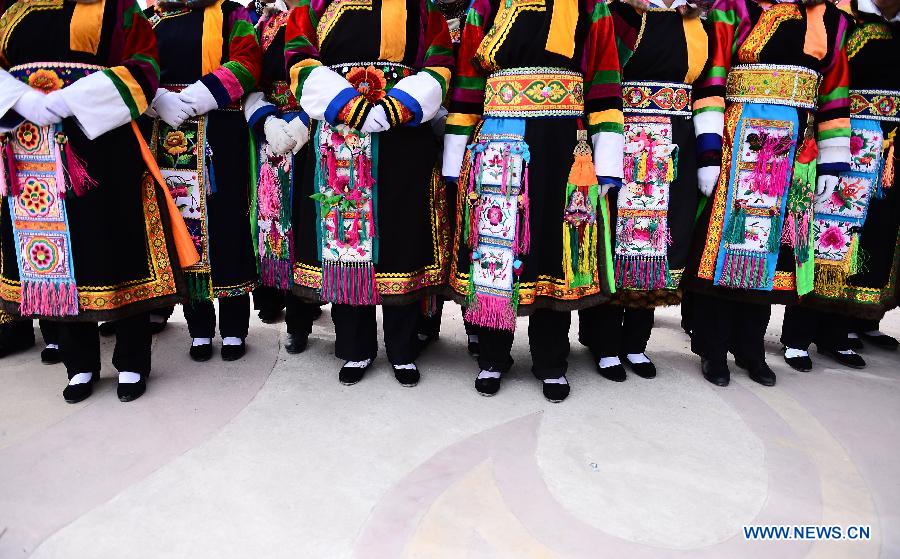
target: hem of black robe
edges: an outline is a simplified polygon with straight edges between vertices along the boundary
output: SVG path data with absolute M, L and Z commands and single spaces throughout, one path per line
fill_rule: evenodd
M 378 305 L 392 305 L 399 306 L 421 301 L 427 297 L 438 295 L 445 295 L 445 289 L 440 285 L 431 285 L 407 293 L 391 295 L 381 295 L 381 299 Z M 301 299 L 305 302 L 319 305 L 330 304 L 333 302 L 322 299 L 319 294 L 319 289 L 311 288 L 294 284 L 292 293 Z

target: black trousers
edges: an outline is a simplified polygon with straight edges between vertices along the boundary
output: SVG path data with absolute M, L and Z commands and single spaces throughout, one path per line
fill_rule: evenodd
M 101 368 L 100 342 L 98 324 L 94 322 L 58 322 L 60 350 L 70 380 L 75 374 L 88 372 L 99 373 Z M 143 313 L 116 321 L 116 343 L 112 362 L 118 371 L 136 372 L 142 375 L 149 374 L 151 366 L 151 333 L 148 313 Z
M 286 308 L 285 317 L 286 329 L 289 334 L 299 336 L 307 336 L 311 333 L 315 315 L 318 309 L 318 305 L 306 302 L 302 299 L 292 294 L 286 294 L 283 296 Z
M 442 317 L 445 301 L 442 297 L 436 297 L 436 308 L 434 314 L 429 317 L 422 312 L 419 321 L 418 333 L 434 338 L 438 337 L 440 333 Z M 464 320 L 464 327 L 467 335 L 476 335 L 478 328 Z M 460 313 L 464 316 L 466 308 L 462 307 Z
M 801 305 L 790 305 L 785 310 L 784 319 L 782 329 L 781 341 L 786 347 L 803 350 L 807 350 L 811 344 L 815 343 L 819 349 L 827 349 L 840 351 L 849 349 L 848 335 L 850 318 L 844 315 L 836 314 L 808 308 Z
M 375 305 L 357 306 L 333 304 L 331 312 L 336 334 L 335 353 L 337 357 L 346 361 L 360 361 L 376 358 L 378 351 L 376 311 Z M 418 356 L 418 346 L 416 333 L 420 311 L 420 304 L 416 302 L 404 305 L 381 305 L 386 354 L 390 362 L 397 365 L 413 363 Z
M 579 311 L 579 340 L 591 350 L 595 357 L 613 357 L 629 354 L 639 354 L 645 352 L 651 333 L 654 322 L 655 309 L 631 308 L 610 304 L 602 304 Z
M 848 328 L 848 332 L 858 333 L 862 333 L 879 330 L 880 328 L 880 320 L 870 320 L 854 318 L 844 317 L 844 319 L 847 323 Z
M 235 337 L 244 339 L 248 336 L 250 313 L 250 294 L 239 295 L 241 296 L 218 298 L 219 310 L 219 332 L 222 337 Z M 216 310 L 212 301 L 203 301 L 201 302 L 191 302 L 184 305 L 184 312 L 191 338 L 215 338 L 216 326 Z
M 39 320 L 39 326 L 45 345 L 53 344 L 58 345 L 59 343 L 59 323 L 46 320 Z
M 285 295 L 283 291 L 270 287 L 265 287 L 261 286 L 253 291 L 253 308 L 258 311 L 262 312 L 264 311 L 276 313 L 285 308 L 286 304 Z
M 765 360 L 764 337 L 771 313 L 771 305 L 736 301 L 698 293 L 693 293 L 692 317 L 693 329 L 691 348 L 694 353 L 711 361 L 725 361 L 729 351 L 734 355 L 751 364 L 761 362 Z
M 532 372 L 538 379 L 554 379 L 564 376 L 567 371 L 567 358 L 570 350 L 569 333 L 571 313 L 546 309 L 539 309 L 529 316 L 528 335 L 530 352 L 532 359 Z M 480 328 L 477 332 L 479 336 L 480 352 L 478 359 L 479 367 L 484 370 L 506 373 L 513 364 L 511 350 L 515 333 L 487 328 Z

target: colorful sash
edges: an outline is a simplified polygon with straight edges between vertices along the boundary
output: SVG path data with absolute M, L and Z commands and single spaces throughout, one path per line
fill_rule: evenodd
M 662 114 L 670 116 L 691 116 L 691 98 L 692 86 L 688 84 L 659 82 L 633 81 L 635 82 L 622 82 L 624 111 L 628 113 Z
M 315 169 L 315 182 L 318 191 L 310 197 L 318 202 L 319 217 L 317 230 L 319 245 L 319 256 L 322 266 L 321 298 L 332 303 L 355 305 L 374 305 L 380 301 L 374 267 L 378 261 L 377 202 L 377 157 L 378 135 L 359 132 L 345 125 L 332 126 L 325 122 L 319 122 L 312 144 L 319 154 Z
M 190 298 L 196 301 L 214 299 L 211 275 L 207 207 L 207 196 L 215 190 L 209 149 L 206 140 L 206 115 L 186 120 L 181 127 L 174 129 L 160 119 L 154 120 L 151 148 L 166 184 L 184 220 L 200 258 L 197 264 L 184 269 Z
M 464 318 L 472 324 L 502 330 L 514 331 L 518 304 L 518 279 L 522 266 L 519 255 L 528 253 L 530 248 L 528 178 L 529 149 L 524 140 L 525 123 L 523 119 L 489 119 L 485 120 L 475 142 L 469 146 L 470 170 L 465 218 L 464 240 L 472 250 L 468 309 Z
M 578 143 L 574 151 L 574 160 L 567 182 L 563 223 L 563 266 L 567 287 L 571 288 L 591 285 L 596 279 L 597 266 L 598 214 L 599 189 L 593 163 L 592 150 L 588 142 L 587 130 L 579 130 L 578 135 Z
M 78 295 L 72 257 L 72 248 L 65 202 L 66 183 L 59 139 L 63 138 L 60 125 L 40 127 L 26 121 L 19 126 L 9 140 L 5 150 L 10 182 L 8 201 L 11 214 L 21 289 L 20 314 L 24 316 L 74 316 L 79 314 Z
M 885 140 L 881 125 L 878 121 L 853 118 L 851 122 L 851 170 L 840 175 L 838 184 L 830 198 L 815 201 L 815 217 L 813 226 L 815 257 L 815 293 L 827 297 L 839 297 L 843 295 L 848 276 L 859 271 L 859 231 L 865 220 L 872 197 L 879 191 L 883 159 L 882 152 Z
M 616 226 L 615 270 L 616 286 L 624 289 L 649 290 L 675 288 L 668 266 L 667 252 L 672 239 L 668 228 L 668 214 L 671 184 L 675 180 L 678 162 L 678 145 L 673 143 L 671 117 L 626 115 L 624 124 L 625 144 L 624 181 L 618 195 L 618 214 Z
M 741 114 L 733 133 L 732 155 L 728 172 L 724 228 L 717 257 L 714 281 L 716 285 L 731 288 L 771 291 L 774 287 L 775 271 L 781 244 L 782 227 L 791 184 L 798 132 L 797 110 L 776 104 L 741 103 Z
M 294 251 L 291 204 L 293 188 L 293 157 L 291 153 L 284 155 L 276 155 L 272 153 L 267 143 L 263 142 L 259 149 L 259 176 L 257 186 L 257 239 L 262 285 L 290 292 L 293 285 L 292 270 Z
M 583 117 L 584 105 L 583 76 L 579 73 L 562 69 L 544 68 L 517 68 L 495 72 L 488 78 L 485 87 L 484 116 L 502 118 Z

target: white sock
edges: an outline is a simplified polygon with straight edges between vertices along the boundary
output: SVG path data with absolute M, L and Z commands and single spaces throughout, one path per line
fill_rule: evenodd
M 368 366 L 372 361 L 372 359 L 367 359 L 362 361 L 349 361 L 345 363 L 344 367 L 355 368 L 364 368 Z
M 627 354 L 626 356 L 629 362 L 634 364 L 651 363 L 651 360 L 643 352 L 638 354 Z
M 59 348 L 58 344 L 46 344 L 46 349 L 51 349 L 58 350 Z
M 544 384 L 561 384 L 565 385 L 568 384 L 567 380 L 565 376 L 563 376 L 556 379 L 543 379 Z
M 167 322 L 168 318 L 151 314 L 150 317 L 150 322 L 152 323 L 163 324 Z
M 193 338 L 192 342 L 192 346 L 198 346 L 207 345 L 211 344 L 211 338 Z
M 119 377 L 118 382 L 121 384 L 125 384 L 136 383 L 141 379 L 141 375 L 135 372 L 121 371 L 119 373 Z
M 478 335 L 468 335 L 468 343 L 479 343 L 479 339 Z
M 425 341 L 429 338 L 427 335 L 420 333 L 418 333 L 417 336 L 418 340 L 421 341 Z
M 849 338 L 847 339 L 858 339 L 859 337 L 858 333 L 850 332 L 847 337 Z
M 785 347 L 785 354 L 784 354 L 786 358 L 806 357 L 810 356 L 807 350 L 797 349 L 795 348 Z
M 879 330 L 874 330 L 865 332 L 866 335 L 873 337 L 885 336 L 885 334 Z
M 416 363 L 408 363 L 410 364 L 394 365 L 393 364 L 393 368 L 397 369 L 410 370 L 416 370 L 417 368 L 415 364 Z
M 478 379 L 495 378 L 500 378 L 502 373 L 495 371 L 481 370 L 477 377 Z
M 837 350 L 837 353 L 844 355 L 856 355 L 855 351 L 851 349 L 847 349 L 849 350 Z
M 619 365 L 621 365 L 621 361 L 620 361 L 619 357 L 601 357 L 598 365 L 602 368 L 607 368 Z
M 85 373 L 78 373 L 72 377 L 69 381 L 68 385 L 74 385 L 86 383 L 90 382 L 94 373 L 88 372 Z
M 237 337 L 223 337 L 222 341 L 224 346 L 238 346 L 242 344 L 243 340 Z

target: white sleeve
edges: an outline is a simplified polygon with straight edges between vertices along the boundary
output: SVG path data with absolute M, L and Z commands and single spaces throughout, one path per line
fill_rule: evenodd
M 21 96 L 31 90 L 31 87 L 10 75 L 7 71 L 0 69 L 0 119 L 2 119 L 2 124 L 0 124 L 0 132 L 7 132 L 17 127 L 21 122 L 22 118 L 7 118 L 8 114 Z
M 388 95 L 395 98 L 414 114 L 413 125 L 417 125 L 421 123 L 430 121 L 437 113 L 443 101 L 443 90 L 440 83 L 431 75 L 427 72 L 422 71 L 402 79 L 389 91 Z
M 304 111 L 314 120 L 324 120 L 330 123 L 334 124 L 341 109 L 352 99 L 358 95 L 357 90 L 342 76 L 329 68 L 322 66 L 314 68 L 304 82 L 300 93 L 299 102 Z
M 623 134 L 612 132 L 598 132 L 592 136 L 594 162 L 596 175 L 617 178 L 622 178 L 624 175 L 624 138 Z
M 442 167 L 442 176 L 450 178 L 458 178 L 461 172 L 462 165 L 467 147 L 468 137 L 466 136 L 454 134 L 446 134 L 444 137 L 444 143 Z
M 96 72 L 80 79 L 59 91 L 71 111 L 78 124 L 88 138 L 93 140 L 109 131 L 129 123 L 133 120 L 134 116 L 111 79 L 103 72 Z

